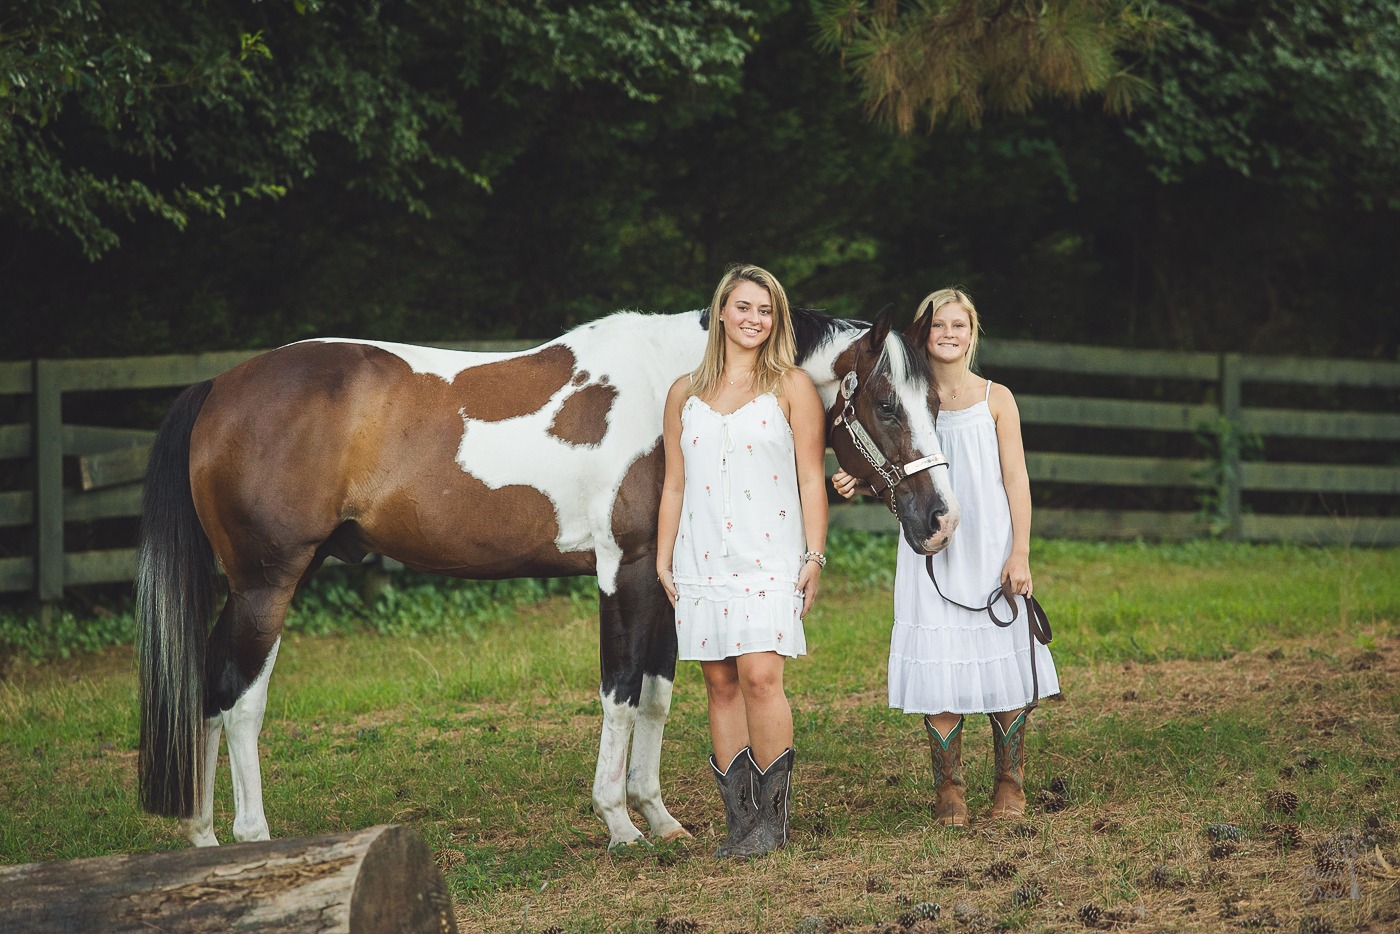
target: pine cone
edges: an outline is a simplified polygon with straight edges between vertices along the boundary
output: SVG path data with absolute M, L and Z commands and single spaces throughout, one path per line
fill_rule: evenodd
M 1214 842 L 1229 841 L 1237 841 L 1243 839 L 1245 833 L 1237 825 L 1226 823 L 1211 823 L 1205 829 L 1207 834 Z
M 1286 822 L 1276 822 L 1270 821 L 1263 824 L 1262 829 L 1264 833 L 1273 838 L 1277 846 L 1281 848 L 1290 848 L 1297 847 L 1301 841 L 1301 834 L 1297 824 Z
M 1017 908 L 1028 908 L 1039 904 L 1046 894 L 1046 888 L 1037 881 L 1032 881 L 1023 885 L 1014 892 L 1012 898 L 1013 906 Z
M 1077 916 L 1081 923 L 1089 927 L 1095 927 L 1101 922 L 1103 915 L 1103 911 L 1100 907 L 1093 903 L 1087 903 L 1080 906 L 1077 912 Z
M 1168 864 L 1158 864 L 1148 874 L 1148 883 L 1158 889 L 1174 889 L 1183 887 L 1186 883 Z
M 941 913 L 941 907 L 938 903 L 922 902 L 914 906 L 911 913 L 919 920 L 937 920 Z
M 1219 860 L 1228 858 L 1234 855 L 1237 850 L 1236 845 L 1232 842 L 1225 840 L 1213 844 L 1208 851 L 1209 857 L 1213 860 Z
M 1299 934 L 1333 934 L 1334 930 L 1333 926 L 1326 920 L 1320 917 L 1306 916 L 1299 921 Z
M 996 880 L 1009 879 L 1015 876 L 1018 868 L 1008 860 L 996 860 L 989 865 L 984 873 L 990 878 Z
M 1271 809 L 1284 814 L 1292 814 L 1296 812 L 1299 806 L 1299 800 L 1297 794 L 1291 791 L 1275 789 L 1269 792 L 1266 799 L 1267 806 Z

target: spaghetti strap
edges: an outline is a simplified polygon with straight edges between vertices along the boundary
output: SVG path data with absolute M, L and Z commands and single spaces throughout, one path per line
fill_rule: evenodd
M 987 381 L 986 393 L 984 397 L 984 402 L 989 401 L 991 387 L 993 384 L 991 380 Z

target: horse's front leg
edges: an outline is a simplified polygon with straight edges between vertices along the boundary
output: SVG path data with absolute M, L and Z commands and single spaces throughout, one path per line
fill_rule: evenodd
M 609 827 L 611 847 L 644 839 L 626 812 L 629 802 L 644 815 L 654 835 L 670 840 L 686 833 L 661 802 L 659 773 L 662 735 L 670 705 L 676 653 L 673 611 L 656 578 L 654 555 L 644 555 L 619 567 L 612 593 L 600 589 L 600 635 L 604 723 L 593 793 L 594 809 Z M 631 769 L 627 768 L 629 743 L 631 748 Z
M 670 708 L 674 677 L 673 670 L 671 677 L 648 674 L 643 679 L 640 701 L 634 726 L 630 768 L 628 774 L 628 803 L 643 815 L 649 826 L 652 836 L 668 841 L 691 836 L 683 826 L 669 813 L 662 802 L 660 780 L 660 760 L 663 732 Z M 674 670 L 674 640 L 673 636 L 671 666 Z
M 603 724 L 592 794 L 593 809 L 607 826 L 610 838 L 609 848 L 645 841 L 644 836 L 632 822 L 627 812 L 627 768 L 628 750 L 638 709 L 626 699 L 619 700 L 608 693 L 605 681 L 601 694 L 603 713 Z

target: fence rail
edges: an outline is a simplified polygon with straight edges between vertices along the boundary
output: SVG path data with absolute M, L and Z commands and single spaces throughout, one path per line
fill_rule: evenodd
M 1131 350 L 1021 341 L 986 341 L 981 368 L 996 380 L 1004 372 L 1115 380 L 1109 387 L 1054 394 L 1017 393 L 1023 425 L 1067 429 L 1110 429 L 1147 438 L 1215 433 L 1219 449 L 1164 456 L 1038 450 L 1028 439 L 1027 464 L 1033 485 L 1064 484 L 1088 488 L 1184 489 L 1211 500 L 1214 511 L 1037 507 L 1034 520 L 1037 533 L 1062 537 L 1183 539 L 1215 531 L 1240 540 L 1396 545 L 1400 537 L 1400 363 Z M 155 357 L 0 363 L 0 400 L 18 415 L 0 427 L 0 462 L 19 466 L 21 480 L 0 491 L 0 532 L 11 531 L 0 551 L 0 592 L 32 591 L 44 602 L 60 598 L 65 587 L 131 580 L 135 565 L 134 547 L 66 551 L 64 526 L 138 516 L 145 463 L 154 432 L 151 428 L 76 425 L 64 421 L 65 396 L 179 388 L 219 374 L 257 352 L 231 351 Z M 1389 498 L 1363 515 L 1287 515 L 1250 504 L 1256 495 L 1300 492 Z M 1365 448 L 1367 464 L 1247 459 L 1247 438 L 1257 438 L 1266 451 L 1271 438 Z M 1365 405 L 1295 408 L 1245 404 L 1297 386 L 1319 387 L 1318 395 L 1363 390 L 1382 400 Z M 834 507 L 833 525 L 888 530 L 893 520 L 882 506 L 868 502 Z M 1187 384 L 1189 402 L 1122 397 L 1123 381 L 1156 386 Z M 448 342 L 437 346 L 477 350 L 513 350 L 531 346 L 529 341 Z

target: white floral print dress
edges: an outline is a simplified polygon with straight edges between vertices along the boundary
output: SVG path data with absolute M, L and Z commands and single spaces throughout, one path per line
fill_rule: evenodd
M 729 415 L 721 415 L 694 395 L 685 402 L 681 414 L 681 439 L 685 470 L 685 491 L 673 561 L 673 575 L 678 595 L 675 618 L 680 660 L 718 660 L 747 653 L 772 651 L 792 658 L 806 653 L 805 637 L 801 617 L 802 600 L 795 587 L 806 542 L 796 475 L 795 448 L 791 428 L 774 394 L 764 393 Z

